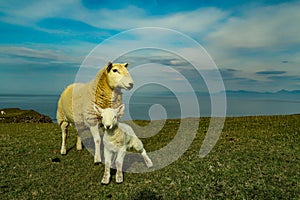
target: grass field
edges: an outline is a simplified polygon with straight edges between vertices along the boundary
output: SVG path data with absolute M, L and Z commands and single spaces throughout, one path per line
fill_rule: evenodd
M 116 185 L 113 174 L 110 185 L 100 185 L 105 165 L 94 165 L 92 155 L 85 149 L 77 152 L 75 146 L 76 138 L 74 129 L 70 134 L 67 146 L 69 152 L 65 157 L 59 154 L 61 139 L 60 129 L 57 124 L 0 124 L 0 154 L 1 158 L 0 165 L 1 174 L 0 187 L 0 199 L 217 199 L 300 199 L 300 115 L 292 115 L 288 116 L 274 116 L 227 118 L 223 131 L 216 145 L 207 157 L 199 158 L 199 150 L 208 127 L 209 118 L 201 118 L 197 135 L 189 149 L 179 159 L 163 169 L 152 172 L 142 173 L 124 173 L 124 183 Z M 179 125 L 177 120 L 168 120 L 164 127 L 159 134 L 143 140 L 146 150 L 152 151 L 164 146 L 173 138 Z M 140 120 L 139 124 L 148 123 Z

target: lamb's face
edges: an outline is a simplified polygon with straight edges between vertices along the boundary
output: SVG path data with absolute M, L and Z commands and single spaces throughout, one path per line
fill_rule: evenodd
M 127 69 L 128 63 L 121 64 L 117 63 L 112 64 L 110 63 L 107 68 L 107 78 L 109 86 L 113 89 L 118 88 L 129 90 L 133 88 L 134 82 L 132 78 Z
M 117 123 L 117 113 L 115 109 L 109 108 L 105 108 L 107 109 L 103 109 L 101 113 L 102 121 L 102 123 L 105 129 L 112 129 Z
M 117 108 L 116 109 L 110 108 L 103 109 L 95 104 L 94 105 L 94 109 L 98 115 L 99 114 L 101 116 L 102 120 L 101 120 L 103 125 L 105 129 L 111 129 L 116 126 L 117 122 L 118 122 L 118 118 L 124 114 L 124 110 L 125 108 L 124 104 L 122 104 Z

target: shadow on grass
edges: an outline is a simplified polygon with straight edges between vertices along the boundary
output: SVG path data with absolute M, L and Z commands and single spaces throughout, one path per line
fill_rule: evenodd
M 66 153 L 67 151 L 66 155 L 73 149 L 75 148 L 76 144 L 75 144 L 68 149 L 67 149 Z
M 139 154 L 128 153 L 125 157 L 123 164 L 123 171 L 129 171 L 129 170 L 132 166 L 134 164 L 141 164 L 146 166 L 143 159 L 141 155 Z
M 162 196 L 151 190 L 147 188 L 144 188 L 144 189 L 137 193 L 132 199 L 135 200 L 141 200 L 139 199 L 148 200 L 161 200 L 163 199 Z

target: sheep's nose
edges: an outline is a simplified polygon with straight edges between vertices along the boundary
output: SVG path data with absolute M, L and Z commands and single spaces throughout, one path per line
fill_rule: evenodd
M 129 83 L 129 88 L 132 88 L 134 84 L 133 83 Z
M 105 127 L 107 128 L 105 129 L 110 129 L 111 126 L 109 125 Z

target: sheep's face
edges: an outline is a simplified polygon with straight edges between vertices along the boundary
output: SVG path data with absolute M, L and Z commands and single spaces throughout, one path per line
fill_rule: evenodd
M 124 114 L 124 110 L 125 108 L 124 103 L 117 108 L 116 109 L 110 108 L 103 109 L 96 105 L 94 105 L 94 109 L 101 117 L 104 128 L 108 130 L 109 129 L 113 129 L 116 125 L 118 121 L 119 116 L 121 116 Z
M 102 113 L 101 112 L 102 123 L 105 129 L 111 129 L 116 125 L 117 121 L 117 114 L 115 110 L 110 108 L 106 108 L 108 109 L 104 109 Z
M 121 64 L 117 63 L 111 64 L 113 63 L 108 63 L 108 65 L 106 69 L 107 73 L 107 79 L 109 86 L 113 89 L 117 88 L 129 90 L 133 88 L 134 82 L 132 78 L 127 69 L 128 63 Z

